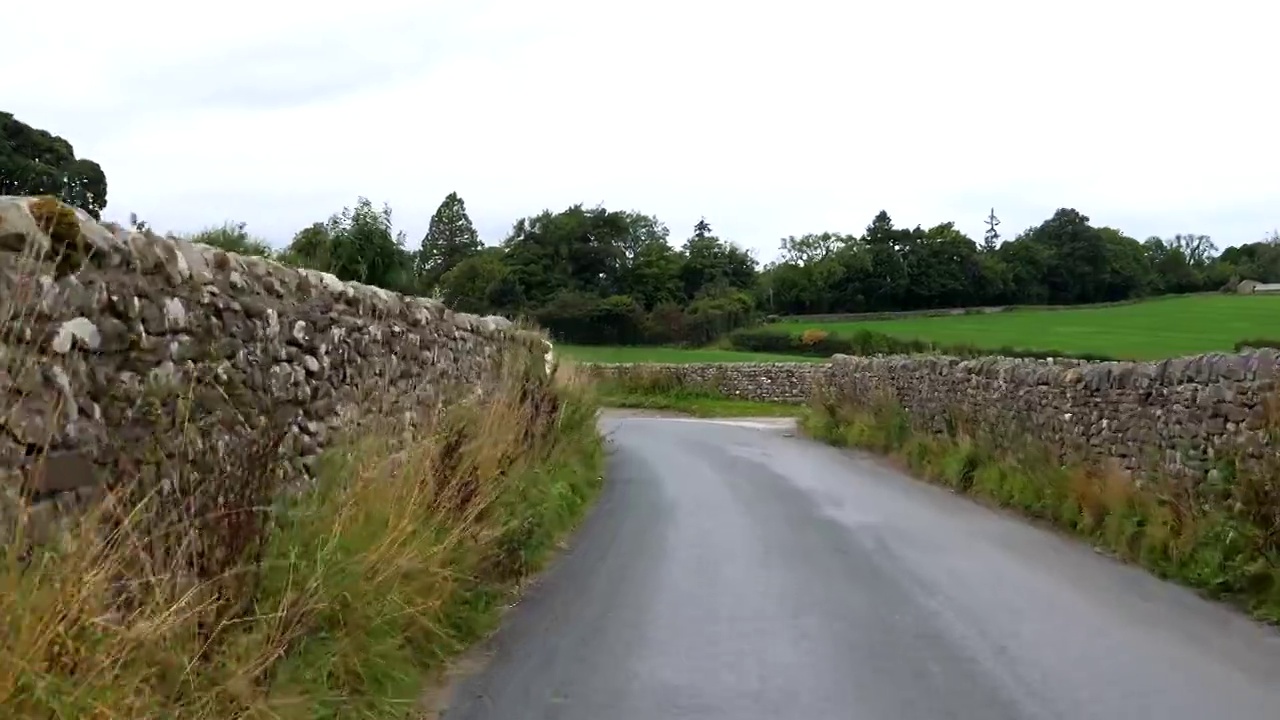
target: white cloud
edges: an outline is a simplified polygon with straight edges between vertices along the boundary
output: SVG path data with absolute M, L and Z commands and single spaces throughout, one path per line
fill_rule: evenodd
M 474 0 L 450 3 L 404 0 L 295 3 L 231 0 L 202 8 L 141 0 L 69 1 L 54 14 L 32 5 L 5 10 L 7 22 L 26 31 L 6 34 L 6 55 L 18 61 L 0 79 L 0 108 L 65 137 L 108 172 L 110 217 L 136 212 L 159 228 L 189 230 L 227 219 L 243 220 L 276 243 L 363 195 L 390 203 L 414 243 L 445 193 L 460 191 L 485 238 L 496 242 L 516 217 L 581 201 L 657 214 L 682 238 L 701 214 L 721 233 L 771 258 L 780 236 L 822 230 L 860 231 L 882 207 L 903 225 L 954 220 L 976 238 L 992 205 L 1011 234 L 1068 205 L 1139 237 L 1187 231 L 1210 233 L 1221 245 L 1252 241 L 1280 223 L 1280 135 L 1276 123 L 1274 27 L 1280 26 L 1280 8 L 1245 0 L 1213 6 L 1130 0 L 1052 5 L 1012 1 L 853 3 L 807 0 L 784 4 L 652 0 L 645 2 Z

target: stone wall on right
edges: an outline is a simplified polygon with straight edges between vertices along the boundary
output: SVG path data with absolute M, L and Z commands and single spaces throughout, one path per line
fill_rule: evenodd
M 1220 458 L 1235 457 L 1251 462 L 1276 454 L 1277 448 L 1268 442 L 1268 431 L 1276 406 L 1280 356 L 1273 348 L 1243 354 L 1212 354 L 1154 362 L 1102 362 L 985 358 L 970 360 L 926 356 L 862 357 L 836 356 L 815 381 L 816 389 L 831 398 L 857 405 L 890 396 L 919 424 L 941 432 L 956 418 L 997 438 L 1038 440 L 1063 455 L 1099 461 L 1114 459 L 1129 471 L 1202 477 Z

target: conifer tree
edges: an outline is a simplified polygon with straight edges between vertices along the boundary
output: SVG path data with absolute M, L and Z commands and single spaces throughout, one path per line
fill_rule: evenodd
M 465 203 L 456 192 L 451 192 L 442 202 L 432 217 L 427 234 L 423 239 L 415 259 L 415 271 L 420 285 L 424 290 L 431 291 L 438 285 L 441 277 L 464 260 L 475 255 L 483 246 L 465 208 Z

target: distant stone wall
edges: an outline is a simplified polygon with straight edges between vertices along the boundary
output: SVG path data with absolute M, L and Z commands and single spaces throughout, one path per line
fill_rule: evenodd
M 161 484 L 177 475 L 194 442 L 233 458 L 245 442 L 276 427 L 288 427 L 283 458 L 300 477 L 330 437 L 373 412 L 401 416 L 434 407 L 451 394 L 469 393 L 494 376 L 501 360 L 512 352 L 546 353 L 542 339 L 513 329 L 507 320 L 453 313 L 434 300 L 409 297 L 264 260 L 102 224 L 47 199 L 0 197 L 0 488 L 10 503 L 21 493 L 25 500 L 71 502 L 98 496 L 104 484 L 125 476 L 146 475 Z
M 595 364 L 587 365 L 598 378 L 617 379 L 638 387 L 664 377 L 686 386 L 710 389 L 730 397 L 755 401 L 793 403 L 805 403 L 813 392 L 813 382 L 824 366 L 818 363 L 705 363 L 701 364 Z
M 1063 455 L 1098 461 L 1112 459 L 1131 471 L 1201 476 L 1225 455 L 1256 460 L 1278 452 L 1268 441 L 1269 412 L 1280 412 L 1272 401 L 1279 399 L 1280 350 L 1263 349 L 1243 354 L 1214 354 L 1152 362 L 1101 362 L 992 358 L 965 360 L 935 356 L 853 357 L 837 355 L 827 363 L 644 365 L 594 366 L 601 375 L 639 379 L 661 374 L 720 389 L 725 395 L 759 401 L 804 402 L 816 391 L 837 402 L 866 405 L 886 396 L 901 405 L 918 424 L 941 432 L 950 418 L 958 418 L 987 433 L 1014 441 L 1031 437 Z

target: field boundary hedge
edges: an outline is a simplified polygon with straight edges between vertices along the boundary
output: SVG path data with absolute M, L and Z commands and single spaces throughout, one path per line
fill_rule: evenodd
M 1119 358 L 1093 353 L 1072 353 L 1051 349 L 1004 347 L 997 348 L 979 347 L 967 344 L 948 344 L 916 339 L 901 338 L 877 331 L 862 329 L 846 335 L 815 328 L 797 332 L 775 325 L 766 327 L 739 330 L 727 335 L 727 342 L 732 349 L 744 351 L 815 357 L 829 357 L 836 354 L 860 356 L 935 354 L 967 359 L 994 356 L 1035 359 L 1063 358 L 1090 361 L 1113 361 Z
M 1040 305 L 1030 304 L 979 306 L 952 308 L 932 308 L 896 311 L 877 311 L 853 313 L 831 313 L 796 315 L 770 316 L 770 323 L 789 324 L 846 322 L 904 319 L 920 317 L 939 317 L 992 314 L 1025 311 L 1055 311 L 1101 309 L 1186 297 L 1216 295 L 1222 294 L 1217 292 L 1198 292 L 1194 293 L 1179 293 L 1106 302 L 1069 305 Z

